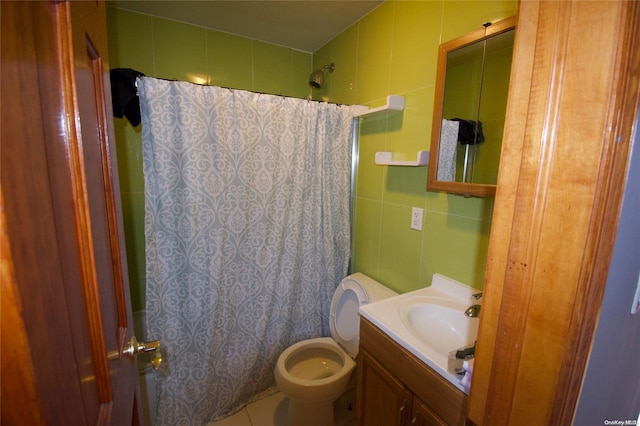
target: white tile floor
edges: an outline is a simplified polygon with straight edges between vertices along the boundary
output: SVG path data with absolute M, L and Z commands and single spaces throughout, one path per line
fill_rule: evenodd
M 225 419 L 214 422 L 208 423 L 207 426 L 287 426 L 288 399 L 281 392 L 253 403 L 249 405 L 239 412 Z M 355 426 L 355 388 L 334 403 L 334 412 L 335 426 Z

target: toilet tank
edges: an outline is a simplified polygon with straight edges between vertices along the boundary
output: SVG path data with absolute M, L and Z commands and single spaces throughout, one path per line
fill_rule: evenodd
M 370 303 L 392 297 L 399 294 L 371 278 L 361 273 L 355 273 L 345 278 L 346 279 L 351 279 L 355 281 L 360 283 L 364 288 L 368 296 L 366 303 Z

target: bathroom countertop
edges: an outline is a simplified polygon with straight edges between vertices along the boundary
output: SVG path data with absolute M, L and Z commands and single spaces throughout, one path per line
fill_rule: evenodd
M 479 303 L 472 297 L 477 291 L 448 278 L 436 275 L 431 286 L 411 292 L 392 297 L 381 301 L 361 306 L 359 310 L 360 315 L 367 319 L 379 328 L 393 340 L 434 370 L 457 388 L 466 393 L 469 391 L 459 383 L 462 376 L 455 373 L 454 369 L 462 367 L 462 360 L 455 358 L 454 354 L 461 346 L 451 348 L 447 351 L 435 349 L 427 344 L 408 328 L 407 323 L 401 316 L 402 307 L 414 300 L 426 300 L 426 298 L 451 301 L 460 311 L 460 315 L 464 315 L 464 311 L 468 306 Z M 474 343 L 477 333 L 477 318 L 468 318 L 475 326 L 471 330 L 466 342 L 462 346 Z M 442 327 L 448 327 L 443 322 Z

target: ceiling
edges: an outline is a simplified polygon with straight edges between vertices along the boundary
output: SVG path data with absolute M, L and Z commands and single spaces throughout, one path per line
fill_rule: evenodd
M 285 1 L 265 0 L 261 1 L 243 0 L 228 1 L 216 0 L 205 1 L 179 0 L 142 1 L 122 0 L 107 1 L 109 6 L 166 18 L 284 46 L 310 53 L 314 52 L 383 2 L 383 0 L 364 0 L 330 1 L 305 0 Z

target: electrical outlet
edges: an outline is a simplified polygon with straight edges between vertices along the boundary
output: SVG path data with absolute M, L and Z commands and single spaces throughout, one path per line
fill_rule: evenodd
M 420 231 L 422 230 L 423 218 L 423 210 L 424 209 L 412 207 L 411 224 L 411 229 L 417 230 Z

